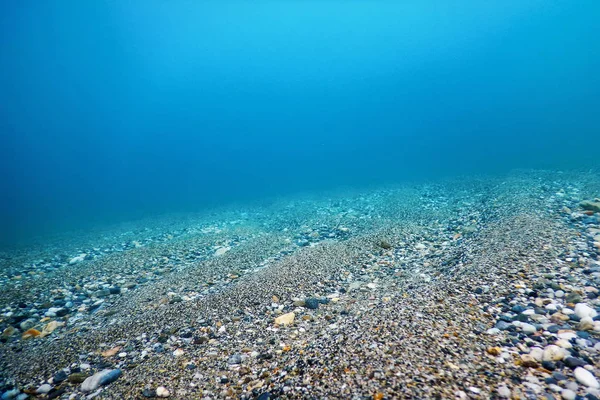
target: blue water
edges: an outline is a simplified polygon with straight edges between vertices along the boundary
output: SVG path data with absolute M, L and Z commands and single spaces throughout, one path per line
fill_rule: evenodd
M 500 174 L 515 168 L 569 169 L 598 167 L 600 111 L 600 1 L 504 1 L 500 2 L 386 1 L 91 1 L 69 2 L 39 0 L 34 2 L 3 2 L 0 11 L 0 95 L 1 241 L 7 243 L 39 234 L 135 218 L 143 215 L 192 210 L 298 192 L 435 178 L 463 174 Z

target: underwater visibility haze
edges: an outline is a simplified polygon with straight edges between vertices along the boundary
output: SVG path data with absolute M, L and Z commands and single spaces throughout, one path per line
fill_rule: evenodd
M 417 1 L 40 0 L 1 3 L 0 9 L 0 400 L 53 399 L 311 399 L 388 400 L 395 399 L 600 399 L 600 2 L 591 0 Z
M 2 198 L 3 241 L 43 232 L 135 218 L 149 214 L 199 210 L 221 204 L 307 191 L 415 180 L 468 173 L 493 174 L 517 168 L 577 168 L 597 165 L 597 142 L 600 102 L 600 56 L 598 48 L 600 5 L 596 2 L 543 1 L 469 2 L 460 5 L 433 1 L 387 2 L 330 1 L 188 2 L 74 2 L 40 1 L 33 4 L 6 3 L 2 6 L 1 61 Z

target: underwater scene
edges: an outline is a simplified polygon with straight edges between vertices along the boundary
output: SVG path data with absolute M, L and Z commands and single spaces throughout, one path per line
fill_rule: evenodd
M 600 400 L 600 1 L 508 1 L 497 2 L 391 1 L 186 1 L 71 1 L 41 0 L 33 2 L 3 2 L 0 12 L 0 400 L 51 399 L 338 399 L 361 400 L 426 399 Z

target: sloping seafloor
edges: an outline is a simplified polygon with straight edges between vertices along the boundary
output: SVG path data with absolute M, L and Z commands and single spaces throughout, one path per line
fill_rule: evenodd
M 218 210 L 211 213 L 157 218 L 87 233 L 51 239 L 0 253 L 0 392 L 3 398 L 66 398 L 138 399 L 156 397 L 176 399 L 270 399 L 517 398 L 600 398 L 600 357 L 600 218 L 598 213 L 581 207 L 580 202 L 600 197 L 599 174 L 523 171 L 500 177 L 472 178 L 330 194 L 326 197 L 286 198 L 267 204 Z

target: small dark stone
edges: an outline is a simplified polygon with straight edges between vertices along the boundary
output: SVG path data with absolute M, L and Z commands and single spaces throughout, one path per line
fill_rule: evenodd
M 120 294 L 121 292 L 121 288 L 117 286 L 113 287 L 110 287 L 109 289 L 109 293 L 113 295 L 116 294 Z
M 66 389 L 65 387 L 59 388 L 61 389 L 54 388 L 48 393 L 47 398 L 49 400 L 56 398 L 60 396 L 64 393 L 65 393 Z
M 503 314 L 498 318 L 501 320 L 509 323 L 512 322 L 512 317 L 508 315 L 504 314 Z
M 551 375 L 558 381 L 563 381 L 567 380 L 567 376 L 566 376 L 559 372 L 555 372 Z
M 511 311 L 517 314 L 519 314 L 523 312 L 526 308 L 524 306 L 520 305 L 516 305 L 511 308 Z
M 262 393 L 256 400 L 270 400 L 271 398 L 271 394 L 268 392 L 264 392 L 266 393 Z
M 66 308 L 61 308 L 56 311 L 56 316 L 61 317 L 66 316 L 69 312 L 70 311 Z
M 515 318 L 515 320 L 522 322 L 528 322 L 529 320 L 529 316 L 525 314 L 521 313 L 522 314 L 518 314 Z
M 77 373 L 71 373 L 73 374 L 69 375 L 68 380 L 70 383 L 74 383 L 77 384 L 82 383 L 88 376 L 88 374 L 79 372 Z
M 550 361 L 543 361 L 542 363 L 542 367 L 548 370 L 553 371 L 556 369 L 556 366 L 554 362 Z M 549 379 L 551 378 L 546 378 Z
M 564 361 L 565 365 L 572 369 L 576 369 L 574 368 L 585 366 L 586 364 L 583 360 L 573 357 L 567 357 Z
M 506 330 L 510 329 L 513 325 L 507 322 L 501 320 L 497 322 L 495 326 L 496 328 L 502 330 Z
M 225 377 L 221 377 L 220 382 L 221 384 L 225 384 L 229 383 L 229 379 Z
M 60 383 L 64 381 L 68 378 L 68 376 L 66 372 L 62 370 L 61 370 L 57 373 L 56 373 L 53 379 L 54 383 Z
M 482 294 L 483 292 L 483 288 L 479 287 L 475 289 L 475 293 L 478 294 Z
M 156 390 L 154 389 L 146 388 L 142 391 L 142 395 L 147 398 L 152 398 L 156 397 Z
M 569 320 L 572 321 L 578 322 L 582 319 L 580 317 L 575 314 L 571 314 L 570 316 L 569 314 Z
M 582 331 L 578 331 L 576 332 L 579 337 L 585 339 L 589 339 L 590 337 L 590 336 L 589 332 Z
M 305 300 L 305 307 L 309 309 L 316 309 L 318 308 L 320 303 L 318 299 L 314 298 L 308 298 L 306 299 Z
M 547 329 L 550 333 L 554 333 L 554 334 L 558 333 L 558 332 L 561 328 L 560 326 L 556 325 L 552 325 L 547 328 Z

